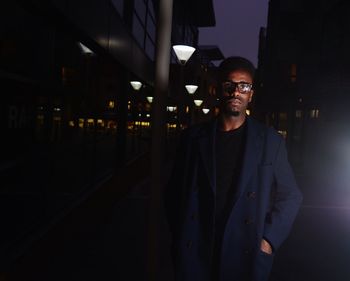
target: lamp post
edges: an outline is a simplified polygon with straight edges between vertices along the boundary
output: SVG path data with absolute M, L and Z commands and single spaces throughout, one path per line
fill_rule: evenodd
M 143 84 L 139 81 L 130 81 L 130 83 L 133 89 L 137 91 L 139 91 L 141 89 L 142 85 Z
M 203 102 L 204 101 L 200 99 L 196 99 L 195 98 L 194 103 L 197 107 L 200 107 Z
M 204 100 L 198 99 L 194 99 L 194 101 L 193 101 L 196 107 L 196 109 L 194 111 L 193 118 L 192 118 L 194 122 L 196 122 L 198 118 L 198 111 L 200 106 L 202 105 L 203 101 Z
M 185 45 L 175 45 L 174 44 L 173 49 L 181 68 L 180 71 L 180 89 L 183 89 L 182 88 L 184 84 L 184 67 L 196 49 L 193 47 Z M 180 130 L 180 126 L 182 121 L 184 121 L 184 97 L 181 96 L 181 90 L 178 94 L 178 111 L 177 126 L 177 130 Z M 192 92 L 193 88 L 194 87 L 190 87 L 189 88 Z M 186 90 L 188 91 L 187 88 L 186 86 Z M 193 94 L 196 91 L 194 90 Z
M 202 111 L 204 114 L 208 114 L 210 110 L 209 108 L 202 108 Z
M 151 96 L 147 96 L 146 98 L 149 103 L 151 104 L 153 101 L 153 97 Z
M 132 100 L 131 108 L 132 108 L 133 129 L 131 139 L 132 139 L 131 144 L 132 142 L 131 148 L 132 146 L 132 153 L 136 153 L 139 149 L 140 145 L 140 138 L 142 133 L 141 120 L 142 119 L 138 105 L 138 100 L 139 98 L 133 95 L 131 100 Z M 129 83 L 134 91 L 138 92 L 142 89 L 143 83 L 137 80 L 131 80 Z M 135 138 L 137 134 L 138 138 Z
M 160 221 L 159 210 L 162 209 L 161 204 L 161 192 L 163 181 L 162 174 L 163 176 L 165 149 L 166 123 L 164 122 L 165 118 L 166 98 L 168 91 L 171 42 L 173 0 L 159 1 L 158 9 L 157 34 L 155 68 L 155 97 L 153 105 L 151 155 L 151 183 L 149 205 L 149 218 L 148 249 L 148 276 L 147 280 L 154 281 L 159 280 L 158 273 L 159 275 L 159 248 L 159 234 L 158 230 Z
M 195 95 L 193 94 L 197 91 L 198 87 L 197 85 L 185 85 L 186 90 L 189 95 Z M 191 117 L 190 123 L 192 123 L 194 119 L 194 114 L 193 105 L 191 102 L 189 105 L 190 115 L 190 119 Z
M 185 85 L 186 91 L 187 89 L 188 94 L 192 94 L 191 95 L 195 93 L 198 88 L 198 86 L 196 85 Z
M 193 47 L 185 45 L 174 45 L 173 48 L 177 58 L 181 65 L 185 65 L 192 55 L 196 49 Z

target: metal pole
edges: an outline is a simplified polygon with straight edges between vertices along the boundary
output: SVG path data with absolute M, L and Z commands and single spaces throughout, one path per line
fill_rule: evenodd
M 168 90 L 171 43 L 172 17 L 173 0 L 161 0 L 159 3 L 159 15 L 157 25 L 156 59 L 155 62 L 155 93 L 153 106 L 152 127 L 151 163 L 151 185 L 149 223 L 148 252 L 149 280 L 156 281 L 158 278 L 157 273 L 159 272 L 158 259 L 158 250 L 157 245 L 159 233 L 158 228 L 160 219 L 159 214 L 159 210 L 161 210 L 161 202 L 162 180 L 165 150 L 166 126 L 166 103 Z

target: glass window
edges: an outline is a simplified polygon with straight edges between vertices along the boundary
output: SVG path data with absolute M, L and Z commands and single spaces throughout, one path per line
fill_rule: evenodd
M 282 135 L 285 140 L 287 137 L 287 131 L 285 130 L 278 130 L 278 133 Z
M 145 31 L 143 26 L 140 22 L 137 17 L 134 17 L 133 28 L 133 35 L 134 37 L 141 47 L 142 48 L 144 48 L 144 33 Z
M 296 110 L 295 115 L 296 118 L 298 119 L 302 118 L 302 110 Z
M 155 52 L 155 46 L 153 41 L 147 36 L 146 38 L 146 42 L 145 49 L 147 50 L 145 50 L 148 56 L 151 60 L 154 60 Z
M 124 0 L 112 0 L 112 4 L 115 8 L 121 17 L 123 14 L 124 4 Z
M 279 113 L 279 115 L 280 121 L 286 121 L 287 119 L 287 114 L 288 113 L 283 112 Z
M 310 118 L 315 119 L 319 118 L 319 110 L 317 109 L 313 109 L 311 110 L 310 111 Z
M 146 15 L 146 5 L 144 1 L 145 0 L 135 0 L 134 5 L 134 9 L 136 13 L 140 19 L 142 23 L 145 23 Z
M 156 39 L 156 28 L 155 23 L 153 19 L 153 18 L 148 15 L 147 24 L 147 32 L 153 41 L 157 40 Z
M 287 120 L 288 122 L 288 116 L 286 112 L 280 112 L 278 116 L 279 120 L 278 118 L 278 129 L 282 131 L 286 131 L 288 127 L 288 125 Z
M 150 15 L 151 15 L 154 20 L 155 18 L 155 11 L 154 7 L 153 2 L 152 0 L 148 0 L 148 11 Z
M 291 64 L 290 74 L 290 78 L 291 82 L 294 82 L 292 83 L 296 82 L 297 74 L 297 65 L 295 64 Z

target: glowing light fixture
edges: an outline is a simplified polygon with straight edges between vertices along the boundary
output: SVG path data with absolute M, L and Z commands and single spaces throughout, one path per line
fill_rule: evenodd
M 188 93 L 190 94 L 194 94 L 198 88 L 198 86 L 196 85 L 185 85 L 185 87 Z
M 176 55 L 178 60 L 179 60 L 180 64 L 185 65 L 186 63 L 192 55 L 196 49 L 194 47 L 183 45 L 175 45 L 174 44 L 173 49 Z
M 201 106 L 201 105 L 203 102 L 203 100 L 194 100 L 194 102 L 197 107 Z
M 94 54 L 94 52 L 86 46 L 80 42 L 78 44 L 81 50 L 84 54 L 90 55 Z
M 151 96 L 147 96 L 146 98 L 149 103 L 152 103 L 153 101 L 153 97 Z
M 113 109 L 114 109 L 115 105 L 115 102 L 113 101 L 109 101 L 108 104 L 108 108 Z
M 207 108 L 203 108 L 202 111 L 205 115 L 206 114 L 211 110 Z
M 176 109 L 176 107 L 174 106 L 167 106 L 167 110 L 170 112 L 174 112 Z
M 134 90 L 138 91 L 142 87 L 142 83 L 139 81 L 130 81 L 130 83 Z

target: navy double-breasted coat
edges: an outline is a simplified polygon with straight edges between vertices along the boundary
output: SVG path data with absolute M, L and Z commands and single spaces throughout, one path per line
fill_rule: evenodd
M 290 230 L 300 205 L 302 198 L 287 158 L 287 154 L 283 138 L 274 130 L 247 117 L 246 141 L 241 172 L 232 210 L 228 218 L 222 241 L 222 246 L 220 268 L 220 281 L 258 281 L 267 280 L 272 265 L 273 255 L 264 254 L 260 249 L 260 243 L 263 237 L 271 244 L 275 252 L 286 238 Z M 217 120 L 187 129 L 183 132 L 177 153 L 172 175 L 165 192 L 165 204 L 170 229 L 173 236 L 173 253 L 176 281 L 207 281 L 211 280 L 213 242 L 215 227 L 215 193 L 216 187 L 215 140 Z

